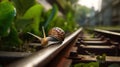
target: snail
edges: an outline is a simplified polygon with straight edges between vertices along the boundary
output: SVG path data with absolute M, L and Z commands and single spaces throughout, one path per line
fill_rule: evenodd
M 48 31 L 48 36 L 46 37 L 45 31 L 43 26 L 42 28 L 44 37 L 42 38 L 32 33 L 28 32 L 27 33 L 35 37 L 39 40 L 40 40 L 41 44 L 40 45 L 44 47 L 52 44 L 62 43 L 63 40 L 64 42 L 65 34 L 64 30 L 62 30 L 62 29 L 58 27 L 54 27 Z

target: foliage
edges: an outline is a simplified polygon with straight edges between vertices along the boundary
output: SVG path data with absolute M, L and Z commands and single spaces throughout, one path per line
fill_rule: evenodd
M 61 16 L 58 16 L 58 8 L 54 3 L 53 8 L 53 9 L 48 11 L 47 14 L 47 22 L 45 22 L 45 27 L 47 27 L 46 31 L 47 30 L 48 32 L 48 28 L 49 29 L 56 26 L 59 27 L 60 27 L 66 31 L 66 32 L 70 32 L 69 33 L 74 31 L 75 29 L 76 27 L 77 29 L 77 24 L 75 23 L 73 11 L 72 11 L 67 8 L 69 11 L 68 12 L 66 11 L 68 13 L 65 14 L 65 18 Z
M 50 24 L 51 27 L 56 26 L 57 27 L 61 27 L 59 28 L 65 29 L 64 26 L 65 28 L 65 24 L 66 20 L 62 17 L 59 16 L 55 17 L 60 19 L 55 19 L 54 22 L 54 24 Z
M 107 30 L 120 30 L 120 25 L 116 26 L 97 26 L 96 28 Z
M 66 0 L 69 1 L 71 4 L 75 4 L 79 1 L 77 0 Z
M 79 63 L 74 65 L 74 67 L 99 67 L 99 63 L 97 62 L 91 62 L 89 63 Z
M 33 19 L 33 22 L 29 24 L 30 25 L 26 27 L 28 28 L 26 28 L 28 32 L 29 31 L 32 32 L 36 34 L 40 34 L 39 28 L 40 18 L 40 17 L 42 13 L 43 7 L 39 4 L 37 4 L 33 6 L 27 10 L 23 17 L 25 19 Z
M 9 29 L 11 25 L 16 14 L 16 11 L 13 5 L 9 2 L 5 0 L 5 1 L 0 2 L 0 36 L 3 36 L 1 37 L 6 36 L 7 36 L 9 32 Z
M 44 7 L 40 4 L 35 1 L 37 0 L 12 0 L 10 1 L 6 0 L 2 0 L 4 1 L 0 2 L 0 43 L 3 45 L 0 45 L 0 48 L 4 50 L 5 48 L 6 50 L 9 49 L 18 48 L 25 45 L 23 44 L 27 42 L 26 41 L 30 40 L 31 39 L 32 41 L 32 38 L 29 38 L 28 34 L 25 32 L 31 32 L 37 35 L 42 36 L 42 34 L 41 27 L 44 26 L 46 30 L 47 33 L 49 29 L 53 27 L 60 27 L 66 31 L 69 32 L 73 32 L 75 30 L 76 26 L 76 24 L 73 16 L 74 16 L 73 10 L 71 6 L 70 5 L 70 4 L 65 5 L 66 7 L 65 6 L 66 13 L 63 18 L 63 16 L 58 16 L 58 11 L 59 13 L 58 9 L 59 9 L 57 5 L 55 3 L 52 8 L 53 9 L 47 10 L 49 11 L 44 11 Z M 69 6 L 70 9 L 68 10 L 67 6 Z M 15 9 L 16 7 L 16 11 Z
M 31 31 L 36 34 L 39 34 L 40 33 L 39 30 L 40 17 L 43 10 L 43 7 L 41 5 L 36 3 L 36 0 L 21 0 L 15 1 L 17 0 L 12 0 L 12 1 L 15 6 L 17 10 L 17 16 L 15 20 L 15 25 L 18 31 L 19 31 L 23 33 L 24 32 Z
M 1 17 L 0 22 L 1 20 L 0 27 L 1 28 L 0 32 L 5 35 L 5 33 L 9 32 L 9 34 L 3 37 L 3 35 L 0 39 L 1 47 L 0 45 L 1 49 L 5 50 L 3 49 L 9 49 L 7 50 L 14 48 L 19 48 L 22 43 L 22 42 L 19 36 L 19 33 L 22 29 L 22 33 L 21 31 L 22 34 L 24 29 L 25 31 L 25 27 L 28 25 L 32 27 L 28 27 L 31 29 L 36 33 L 39 33 L 39 27 L 40 17 L 43 7 L 40 5 L 39 4 L 33 5 L 33 1 L 32 3 L 33 0 L 31 0 L 31 3 L 28 3 L 28 0 L 20 0 L 18 1 L 14 0 L 12 1 L 15 6 L 16 4 L 17 10 L 17 17 L 16 17 L 14 22 L 13 20 L 14 18 L 16 13 L 15 9 L 11 2 L 7 1 L 2 1 L 0 4 L 0 19 Z M 26 2 L 27 4 L 27 5 L 25 4 Z M 32 15 L 29 14 L 33 13 L 32 14 Z M 20 28 L 23 27 L 24 27 L 24 28 Z M 20 13 L 19 11 L 20 9 Z M 13 22 L 15 23 L 12 23 Z M 29 25 L 30 24 L 32 25 Z
M 74 65 L 74 67 L 99 67 L 99 63 L 97 62 L 91 62 L 89 63 L 79 63 Z M 108 65 L 108 67 L 120 67 L 120 65 L 115 63 Z
M 58 1 L 60 4 L 61 5 L 65 4 L 64 5 L 62 8 L 64 9 L 65 19 L 64 26 L 65 24 L 64 30 L 67 32 L 72 32 L 78 28 L 80 26 L 76 23 L 75 18 L 76 18 L 75 15 L 76 14 L 75 9 L 76 9 L 75 5 L 77 4 L 78 0 L 65 0 L 61 2 L 60 1 L 62 0 L 58 0 Z
M 1 44 L 2 42 L 2 47 L 0 48 L 5 49 L 3 48 L 7 49 L 10 49 L 18 47 L 20 47 L 20 46 L 22 43 L 23 42 L 19 39 L 17 31 L 15 27 L 14 26 L 13 24 L 10 28 L 10 34 L 7 36 L 3 38 L 2 37 Z
M 73 32 L 77 26 L 76 25 L 74 18 L 74 14 L 73 16 L 72 12 L 69 11 L 66 16 L 67 22 L 67 29 L 69 32 Z
M 120 67 L 120 64 L 119 64 L 113 63 L 115 64 L 111 64 L 107 67 Z
M 78 22 L 82 22 L 82 24 L 85 20 L 87 16 L 90 12 L 90 9 L 84 6 L 78 5 L 76 5 L 75 16 L 75 20 Z
M 56 6 L 54 3 L 53 8 L 45 24 L 45 28 L 53 21 L 56 19 L 58 11 L 58 9 L 57 4 Z
M 65 31 L 70 33 L 71 32 L 75 31 L 79 26 L 76 22 L 75 19 L 75 4 L 79 1 L 77 0 L 57 0 L 60 4 L 61 5 L 63 10 L 65 11 L 63 12 L 65 17 L 65 21 L 63 23 L 64 27 L 63 25 L 63 28 Z
M 0 40 L 1 46 L 0 44 L 1 49 L 8 49 L 6 50 L 11 49 L 12 49 L 12 48 L 20 46 L 20 45 L 22 42 L 19 37 L 18 34 L 18 33 L 15 27 L 14 28 L 14 24 L 13 21 L 16 15 L 16 10 L 12 4 L 12 3 L 7 0 L 2 0 L 4 1 L 0 2 L 0 26 L 1 30 L 0 28 L 0 33 L 1 39 Z
M 46 20 L 45 20 L 42 26 L 46 27 L 45 28 L 46 33 L 48 33 L 49 29 L 51 29 L 51 28 L 56 26 L 55 23 L 56 23 L 55 20 L 59 18 L 57 18 L 58 14 L 58 8 L 56 4 L 54 4 L 52 8 L 53 9 L 48 10 L 45 15 L 45 19 L 48 19 Z M 40 26 L 41 26 L 41 25 L 40 24 Z M 40 29 L 41 29 L 41 28 L 40 27 Z
M 106 54 L 101 54 L 103 55 L 98 55 L 96 58 L 99 63 L 104 63 L 106 59 Z
M 12 0 L 13 4 L 14 4 L 16 9 L 17 9 L 17 16 L 20 17 L 18 16 L 23 16 L 26 11 L 32 6 L 36 4 L 36 0 Z

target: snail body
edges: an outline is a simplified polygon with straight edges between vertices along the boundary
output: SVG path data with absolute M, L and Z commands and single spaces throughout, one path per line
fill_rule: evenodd
M 62 42 L 63 41 L 65 37 L 65 33 L 64 30 L 60 29 L 62 28 L 57 27 L 53 27 L 53 28 L 49 30 L 48 35 L 48 36 L 47 38 L 44 31 L 44 27 L 43 30 L 44 38 L 42 38 L 29 32 L 28 33 L 33 36 L 40 40 L 41 44 L 41 46 L 45 46 L 53 44 Z
M 46 45 L 47 43 L 48 45 L 48 39 L 47 38 L 43 38 L 41 41 L 42 46 Z

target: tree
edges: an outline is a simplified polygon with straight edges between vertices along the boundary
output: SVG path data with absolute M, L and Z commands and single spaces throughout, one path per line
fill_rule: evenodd
M 91 13 L 90 12 L 90 9 L 85 6 L 84 6 L 77 4 L 76 7 L 75 14 L 75 18 L 76 22 L 82 23 L 80 24 L 82 25 L 86 18 L 87 14 Z

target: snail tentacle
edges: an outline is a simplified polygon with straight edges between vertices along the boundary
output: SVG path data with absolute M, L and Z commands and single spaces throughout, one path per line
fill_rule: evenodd
M 33 36 L 39 40 L 40 40 L 41 42 L 42 38 L 30 32 L 26 32 L 29 34 Z

